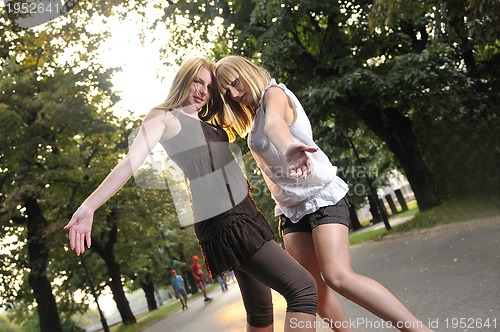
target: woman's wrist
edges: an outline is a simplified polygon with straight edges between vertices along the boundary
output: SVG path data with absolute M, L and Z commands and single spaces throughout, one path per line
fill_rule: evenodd
M 87 200 L 86 200 L 79 206 L 84 210 L 92 212 L 92 213 L 96 211 L 98 207 L 95 206 L 91 201 Z

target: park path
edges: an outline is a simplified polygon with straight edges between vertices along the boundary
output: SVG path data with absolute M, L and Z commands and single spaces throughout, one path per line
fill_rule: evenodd
M 500 217 L 497 217 L 439 226 L 429 229 L 388 236 L 383 241 L 375 241 L 352 246 L 351 251 L 354 270 L 380 282 L 402 301 L 417 317 L 437 331 L 500 331 L 500 247 Z M 199 331 L 238 332 L 245 332 L 245 314 L 237 284 L 230 283 L 228 292 L 223 293 L 218 289 L 209 294 L 216 299 L 212 304 L 204 305 L 200 299 L 192 302 L 189 310 L 176 312 L 142 330 L 146 332 L 195 332 Z M 351 321 L 353 327 L 358 331 L 396 331 L 378 318 L 344 298 L 339 297 Z M 275 331 L 283 331 L 283 323 L 286 304 L 279 294 L 274 293 L 275 317 Z M 328 331 L 326 324 L 318 319 L 318 332 Z

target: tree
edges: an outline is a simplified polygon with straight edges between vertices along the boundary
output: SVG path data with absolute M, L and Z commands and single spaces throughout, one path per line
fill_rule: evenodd
M 0 29 L 3 37 L 0 43 L 0 87 L 0 113 L 3 139 L 0 145 L 0 213 L 3 239 L 13 239 L 10 254 L 2 254 L 1 277 L 4 287 L 0 288 L 2 300 L 20 308 L 37 307 L 41 331 L 58 331 L 62 330 L 59 313 L 67 320 L 74 312 L 85 310 L 90 292 L 81 267 L 81 261 L 68 254 L 67 238 L 61 229 L 77 206 L 98 184 L 126 152 L 129 131 L 130 121 L 119 122 L 109 108 L 118 100 L 110 88 L 111 70 L 102 68 L 95 60 L 95 52 L 105 33 L 90 34 L 85 25 L 94 14 L 108 14 L 119 1 L 105 3 L 79 2 L 78 7 L 67 16 L 46 25 L 43 29 L 19 30 L 4 18 L 0 19 Z M 157 232 L 158 225 L 173 218 L 172 208 L 157 203 L 163 195 L 150 195 L 143 205 L 137 205 L 141 190 L 131 182 L 96 214 L 96 219 L 108 221 L 94 224 L 93 238 L 95 250 L 86 255 L 90 272 L 97 284 L 99 293 L 110 283 L 125 324 L 136 322 L 124 294 L 124 287 L 135 288 L 133 280 L 144 287 L 151 307 L 151 287 L 153 282 L 161 282 L 161 267 L 155 266 L 158 253 L 165 245 Z M 87 291 L 80 303 L 76 301 L 73 293 L 78 290 Z M 29 272 L 28 281 L 22 279 Z M 194 247 L 197 242 L 191 237 Z
M 195 2 L 186 1 L 169 8 L 168 15 L 188 13 L 191 20 L 209 26 L 222 17 L 225 28 L 219 37 L 225 41 L 218 45 L 226 45 L 225 49 L 216 48 L 219 56 L 229 53 L 240 53 L 256 59 L 271 71 L 274 76 L 287 83 L 298 95 L 310 112 L 313 123 L 318 126 L 338 113 L 354 113 L 358 115 L 357 119 L 351 118 L 347 125 L 352 129 L 360 119 L 386 143 L 404 169 L 422 209 L 432 207 L 439 202 L 430 175 L 418 149 L 418 145 L 411 129 L 411 122 L 405 114 L 408 110 L 394 103 L 385 102 L 384 93 L 387 84 L 396 84 L 392 82 L 385 83 L 383 76 L 377 72 L 375 67 L 366 65 L 380 56 L 381 47 L 392 53 L 393 46 L 385 37 L 369 32 L 366 16 L 371 6 L 365 2 L 320 3 L 312 1 L 265 2 L 257 1 L 242 3 L 216 1 L 209 5 L 200 5 Z
M 56 277 L 64 278 L 65 271 L 52 270 L 50 257 L 54 252 L 52 244 L 65 239 L 60 231 L 61 223 L 67 216 L 67 209 L 75 204 L 72 200 L 74 193 L 67 189 L 74 180 L 78 162 L 82 160 L 82 156 L 71 155 L 72 146 L 79 137 L 110 129 L 109 120 L 110 114 L 105 109 L 114 96 L 107 90 L 110 72 L 95 65 L 84 66 L 77 61 L 88 59 L 95 47 L 94 42 L 101 37 L 86 32 L 84 28 L 64 19 L 56 23 L 47 25 L 45 30 L 20 30 L 5 19 L 3 8 L 0 27 L 3 36 L 0 45 L 0 66 L 2 70 L 0 77 L 0 113 L 2 128 L 2 142 L 0 146 L 0 214 L 2 226 L 2 237 L 16 238 L 10 255 L 2 254 L 2 281 L 5 286 L 2 290 L 2 299 L 18 305 L 34 306 L 38 310 L 40 331 L 62 331 L 61 323 L 51 283 Z M 60 61 L 65 50 L 79 44 L 82 40 L 88 41 L 86 51 L 74 47 L 74 63 Z M 19 277 L 28 273 L 28 282 L 33 294 L 28 291 Z M 79 41 L 78 36 L 86 36 Z
M 498 42 L 500 36 L 498 28 L 500 21 L 500 5 L 497 1 L 479 0 L 477 1 L 440 1 L 437 6 L 433 1 L 413 2 L 376 1 L 371 14 L 371 22 L 376 29 L 386 25 L 391 31 L 399 30 L 416 39 L 421 35 L 420 42 L 430 58 L 436 65 L 429 67 L 432 75 L 426 75 L 430 80 L 421 91 L 417 91 L 408 101 L 413 110 L 412 119 L 416 129 L 425 139 L 419 142 L 428 164 L 434 174 L 435 183 L 444 198 L 477 194 L 484 196 L 499 195 L 500 179 L 496 171 L 499 166 L 498 141 L 500 127 L 498 116 L 494 113 L 497 107 L 500 88 L 498 82 L 498 64 L 500 60 Z
M 478 92 L 475 87 L 496 87 L 496 80 L 485 79 L 488 74 L 482 73 L 479 80 L 472 82 L 463 65 L 475 72 L 477 58 L 475 51 L 494 48 L 498 35 L 495 28 L 499 20 L 498 5 L 493 1 L 441 1 L 437 4 L 432 1 L 341 1 L 337 2 L 295 1 L 249 1 L 244 3 L 221 0 L 203 4 L 193 1 L 172 1 L 163 19 L 176 15 L 187 17 L 203 32 L 218 22 L 224 26 L 216 37 L 207 33 L 203 34 L 210 43 L 215 37 L 220 40 L 213 49 L 215 57 L 231 53 L 242 54 L 252 58 L 267 67 L 273 75 L 290 86 L 309 111 L 314 127 L 319 128 L 335 119 L 338 127 L 356 129 L 361 121 L 384 142 L 409 180 L 422 211 L 440 203 L 436 182 L 446 172 L 439 168 L 428 169 L 436 154 L 422 148 L 432 131 L 415 133 L 415 128 L 422 129 L 422 118 L 430 116 L 433 122 L 450 106 L 461 109 L 492 98 L 473 96 Z M 478 48 L 473 44 L 475 35 L 489 35 L 489 40 Z M 490 55 L 488 61 L 495 59 Z
M 89 121 L 91 112 L 81 88 L 77 84 L 83 81 L 83 77 L 59 70 L 47 77 L 37 77 L 36 68 L 22 68 L 27 63 L 19 64 L 12 61 L 3 66 L 1 84 L 9 94 L 5 93 L 0 97 L 0 102 L 3 106 L 1 114 L 6 140 L 2 142 L 1 203 L 2 230 L 25 241 L 27 249 L 25 260 L 18 258 L 16 272 L 21 273 L 26 270 L 30 273 L 28 280 L 37 303 L 41 331 L 61 331 L 56 302 L 52 292 L 48 266 L 52 239 L 63 237 L 54 233 L 58 230 L 50 225 L 55 222 L 59 222 L 61 217 L 59 213 L 67 206 L 63 199 L 63 183 L 69 183 L 67 168 L 77 168 L 67 154 L 67 146 L 77 134 L 82 133 L 76 127 Z M 73 121 L 72 117 L 82 121 Z M 15 294 L 17 287 L 11 290 Z M 26 62 L 33 60 L 27 57 Z

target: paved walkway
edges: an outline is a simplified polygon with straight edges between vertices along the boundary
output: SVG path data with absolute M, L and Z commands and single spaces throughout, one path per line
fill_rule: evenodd
M 418 317 L 436 331 L 500 331 L 500 217 L 492 218 L 439 226 L 431 229 L 387 236 L 381 241 L 376 241 L 355 245 L 351 248 L 353 268 L 356 272 L 370 277 L 382 283 Z M 245 314 L 237 285 L 229 283 L 229 292 L 212 291 L 211 295 L 216 301 L 205 306 L 200 300 L 193 301 L 188 311 L 178 311 L 142 330 L 146 332 L 163 332 L 167 331 L 194 332 L 200 331 L 241 332 L 245 331 Z M 341 297 L 339 297 L 356 331 L 397 331 L 362 308 Z M 275 331 L 283 331 L 284 312 L 286 305 L 279 294 L 274 294 L 275 304 Z M 329 331 L 325 323 L 317 319 L 318 331 Z

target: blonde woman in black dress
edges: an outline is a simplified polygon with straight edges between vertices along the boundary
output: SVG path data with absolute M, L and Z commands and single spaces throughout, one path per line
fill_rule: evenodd
M 127 155 L 111 172 L 101 184 L 81 205 L 64 228 L 69 232 L 70 246 L 78 255 L 84 252 L 85 240 L 90 248 L 94 212 L 124 185 L 146 158 L 156 144 L 160 143 L 173 161 L 180 167 L 188 181 L 195 232 L 198 238 L 210 276 L 216 276 L 226 271 L 234 270 L 247 313 L 247 331 L 273 331 L 273 311 L 270 287 L 283 295 L 287 301 L 285 331 L 314 331 L 317 300 L 317 286 L 311 275 L 276 243 L 274 235 L 268 224 L 253 202 L 247 181 L 228 147 L 228 137 L 221 127 L 207 123 L 222 105 L 220 96 L 216 92 L 214 63 L 204 58 L 195 58 L 186 62 L 175 76 L 167 100 L 160 106 L 152 109 L 145 117 L 138 134 Z

